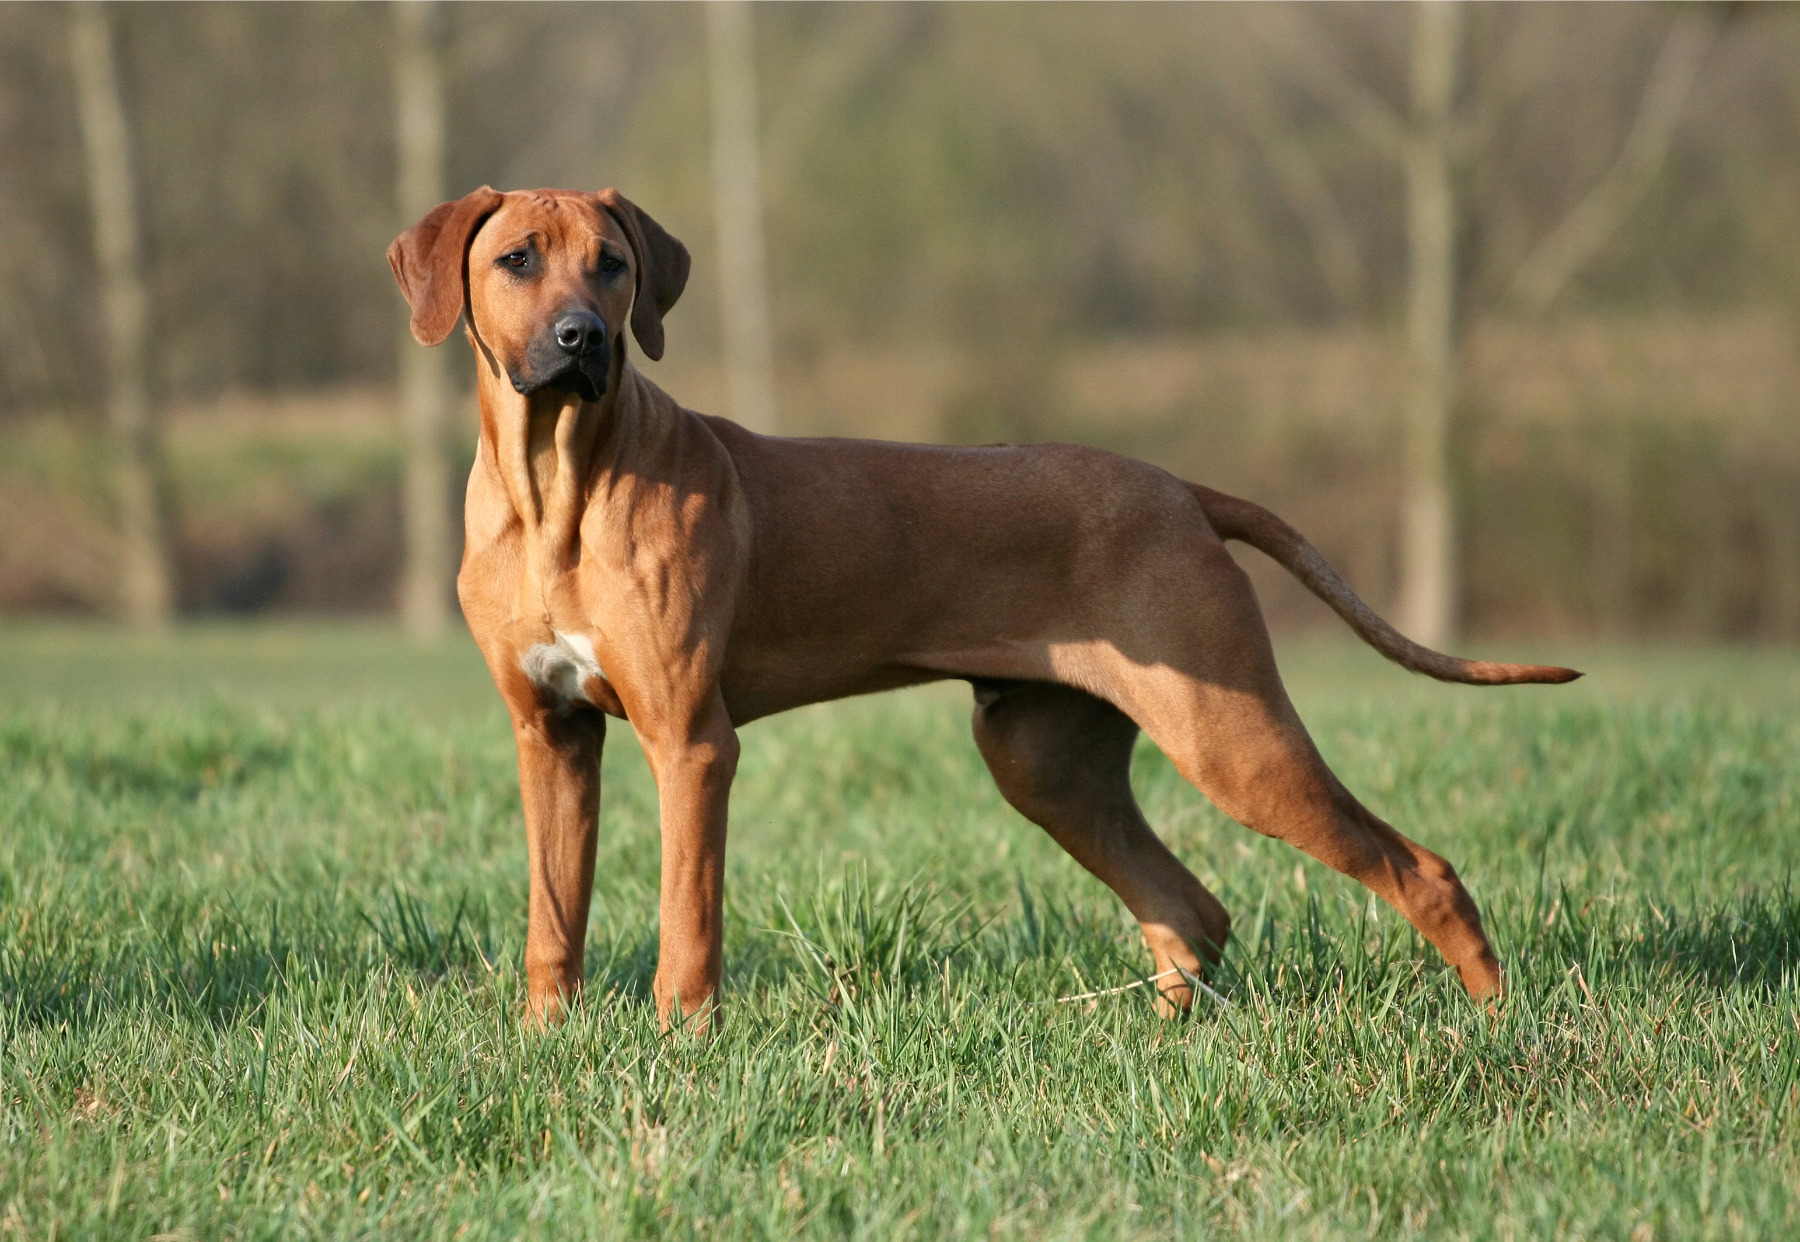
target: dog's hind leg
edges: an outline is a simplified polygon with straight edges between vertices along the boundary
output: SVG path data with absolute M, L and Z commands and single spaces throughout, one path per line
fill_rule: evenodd
M 1285 841 L 1369 888 L 1399 912 L 1455 967 L 1470 995 L 1482 1000 L 1500 992 L 1501 974 L 1474 902 L 1448 861 L 1405 837 L 1362 805 L 1329 770 L 1296 719 L 1254 722 L 1239 715 L 1222 729 L 1216 718 L 1200 727 L 1200 738 L 1152 734 L 1181 772 L 1228 815 L 1256 831 Z
M 1018 811 L 1048 832 L 1068 853 L 1116 893 L 1139 921 L 1154 956 L 1160 1009 L 1167 1014 L 1188 1007 L 1194 998 L 1184 971 L 1197 978 L 1203 971 L 1202 955 L 1215 963 L 1229 933 L 1230 918 L 1222 905 L 1167 848 L 1146 823 L 1129 785 L 1129 765 L 1138 727 L 1116 707 L 1078 690 L 1046 682 L 977 683 L 974 733 L 979 749 L 1003 795 Z
M 1248 578 L 1220 555 L 1202 589 L 1161 609 L 1133 637 L 1132 654 L 1108 669 L 1107 685 L 1180 772 L 1225 813 L 1253 830 L 1285 841 L 1368 887 L 1403 915 L 1455 967 L 1471 995 L 1482 999 L 1500 991 L 1501 975 L 1475 904 L 1448 861 L 1403 836 L 1361 804 L 1326 766 L 1285 692 Z

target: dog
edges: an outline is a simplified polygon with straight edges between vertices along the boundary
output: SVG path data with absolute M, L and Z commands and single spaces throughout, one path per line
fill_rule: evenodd
M 727 803 L 739 755 L 738 726 L 801 705 L 951 678 L 973 686 L 975 743 L 1005 798 L 1117 894 L 1138 920 L 1153 958 L 1161 1013 L 1183 1012 L 1229 936 L 1229 913 L 1149 828 L 1129 788 L 1129 760 L 1140 728 L 1225 814 L 1358 880 L 1399 911 L 1445 956 L 1472 997 L 1492 1003 L 1503 980 L 1476 906 L 1450 864 L 1369 812 L 1325 765 L 1282 686 L 1256 596 L 1224 542 L 1236 539 L 1272 556 L 1389 660 L 1441 680 L 1475 684 L 1568 682 L 1572 669 L 1461 660 L 1412 643 L 1362 602 L 1302 536 L 1271 512 L 1123 456 L 1075 445 L 941 447 L 848 439 L 767 437 L 681 407 L 631 364 L 626 329 L 651 360 L 664 355 L 664 318 L 682 295 L 691 260 L 682 244 L 615 190 L 502 192 L 485 187 L 434 208 L 387 251 L 420 344 L 438 345 L 462 318 L 476 363 L 481 432 L 466 496 L 466 546 L 456 585 L 463 612 L 512 718 L 528 844 L 530 890 L 526 955 L 529 1015 L 544 1023 L 561 1019 L 581 989 L 600 797 L 599 759 L 607 716 L 630 721 L 658 785 L 661 844 L 659 961 L 652 989 L 660 1017 L 706 1028 L 719 1015 Z

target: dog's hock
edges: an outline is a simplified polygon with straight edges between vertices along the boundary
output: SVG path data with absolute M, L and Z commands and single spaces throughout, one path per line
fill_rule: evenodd
M 587 678 L 604 678 L 604 673 L 597 660 L 593 643 L 584 635 L 553 630 L 554 642 L 534 644 L 521 657 L 521 667 L 527 678 L 558 707 L 577 701 L 595 705 L 584 687 Z

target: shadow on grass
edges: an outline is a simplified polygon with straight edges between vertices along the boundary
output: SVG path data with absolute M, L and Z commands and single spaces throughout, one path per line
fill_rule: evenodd
M 49 730 L 32 714 L 20 710 L 0 720 L 0 771 L 29 775 L 39 784 L 59 779 L 104 801 L 130 797 L 157 802 L 189 803 L 206 790 L 243 784 L 249 777 L 291 772 L 299 758 L 294 742 L 274 726 L 215 706 L 182 718 L 129 717 L 98 727 Z
M 1747 890 L 1727 900 L 1690 910 L 1644 898 L 1621 902 L 1560 892 L 1534 927 L 1514 941 L 1525 954 L 1570 964 L 1581 962 L 1595 980 L 1669 975 L 1717 992 L 1748 990 L 1767 996 L 1792 987 L 1800 976 L 1800 897 L 1787 882 L 1774 891 Z
M 1685 905 L 1562 890 L 1525 911 L 1494 911 L 1489 925 L 1499 946 L 1519 964 L 1511 983 L 1529 993 L 1540 993 L 1578 964 L 1585 986 L 1600 990 L 1649 986 L 1661 991 L 1748 995 L 1767 1001 L 1800 986 L 1800 894 L 1785 883 L 1775 890 L 1747 889 L 1727 898 L 1692 899 Z M 1441 957 L 1410 927 L 1371 936 L 1361 919 L 1309 896 L 1299 910 L 1237 929 L 1214 984 L 1228 996 L 1245 983 L 1292 1002 L 1344 992 L 1386 991 L 1395 996 L 1438 983 L 1461 995 Z
M 656 928 L 652 927 L 608 928 L 610 934 L 605 944 L 597 944 L 591 931 L 585 961 L 584 987 L 589 996 L 615 996 L 636 1001 L 646 1001 L 651 997 L 658 956 L 658 938 Z
M 487 899 L 466 894 L 446 919 L 397 886 L 351 920 L 323 907 L 285 921 L 279 906 L 261 923 L 232 908 L 186 919 L 179 910 L 165 912 L 163 936 L 88 950 L 72 944 L 80 935 L 35 935 L 29 945 L 0 944 L 0 1010 L 21 1026 L 80 1029 L 115 1013 L 155 1008 L 226 1027 L 255 1009 L 269 996 L 304 984 L 342 991 L 384 970 L 429 979 L 494 970 L 500 952 Z
M 382 974 L 433 981 L 461 976 L 473 988 L 492 971 L 516 968 L 517 947 L 495 930 L 516 931 L 513 909 L 498 921 L 485 895 L 465 894 L 453 908 L 435 907 L 397 886 L 348 919 L 336 904 L 248 919 L 238 910 L 164 910 L 143 925 L 169 928 L 161 935 L 84 950 L 80 928 L 39 928 L 27 939 L 16 919 L 0 924 L 0 1016 L 13 1026 L 80 1029 L 119 1012 L 162 1011 L 223 1026 L 239 1021 L 275 993 L 348 994 Z M 740 927 L 727 987 L 737 991 L 802 983 L 828 1005 L 866 991 L 905 992 L 938 988 L 949 963 L 961 979 L 974 972 L 994 987 L 1042 999 L 1073 981 L 1083 990 L 1134 978 L 1143 965 L 1137 947 L 1110 916 L 1020 892 L 1021 909 L 983 922 L 927 887 L 870 885 L 864 876 L 826 882 L 799 902 L 773 896 L 765 909 L 733 912 Z M 1520 918 L 1504 937 L 1535 975 L 1578 964 L 1594 988 L 1677 981 L 1708 991 L 1775 995 L 1800 981 L 1800 895 L 1786 885 L 1691 909 L 1562 893 Z M 1296 1000 L 1339 990 L 1428 986 L 1430 950 L 1408 935 L 1368 945 L 1355 918 L 1331 917 L 1310 902 L 1307 914 L 1235 945 L 1216 984 L 1228 995 L 1255 975 L 1257 988 Z M 634 921 L 596 928 L 588 952 L 587 992 L 642 1001 L 649 997 L 658 959 L 655 926 Z M 1396 980 L 1395 970 L 1419 979 L 1413 986 Z

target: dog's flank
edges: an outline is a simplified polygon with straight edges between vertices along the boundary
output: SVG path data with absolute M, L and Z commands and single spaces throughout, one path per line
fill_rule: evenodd
M 1468 660 L 1438 652 L 1407 638 L 1358 597 L 1310 542 L 1284 520 L 1259 505 L 1195 484 L 1189 485 L 1220 538 L 1245 543 L 1274 559 L 1331 608 L 1369 645 L 1400 666 L 1445 682 L 1476 685 L 1559 684 L 1579 678 L 1582 674 L 1569 668 Z

